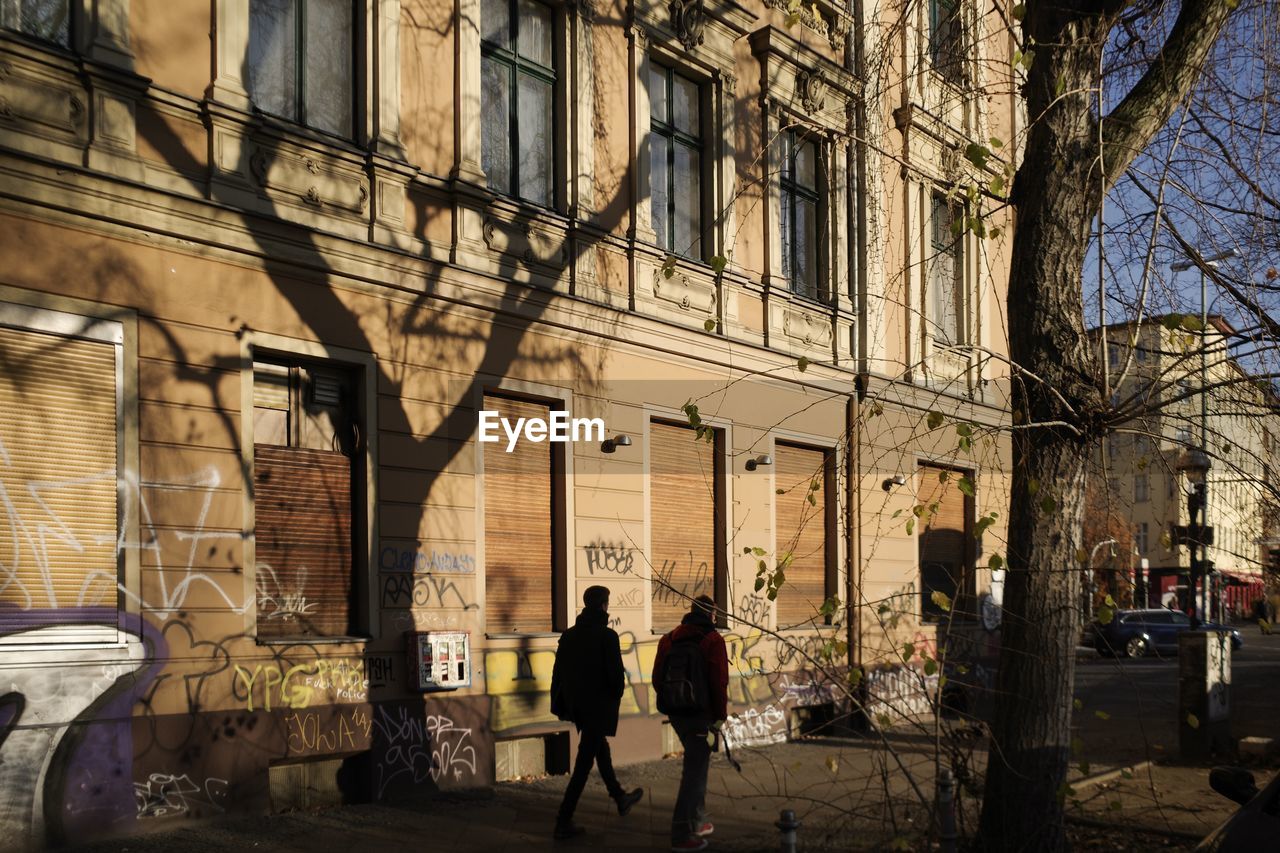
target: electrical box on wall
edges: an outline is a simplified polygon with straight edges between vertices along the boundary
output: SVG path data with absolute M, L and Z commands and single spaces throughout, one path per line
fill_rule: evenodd
M 468 631 L 432 631 L 428 632 L 406 632 L 410 677 L 413 689 L 425 691 L 458 689 L 471 686 L 471 663 Z

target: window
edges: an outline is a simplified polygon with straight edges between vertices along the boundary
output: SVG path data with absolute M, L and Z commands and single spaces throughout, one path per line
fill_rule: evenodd
M 30 629 L 57 626 L 67 640 L 116 639 L 123 549 L 116 549 L 120 528 L 120 476 L 123 427 L 122 411 L 123 333 L 120 324 L 0 303 L 0 529 L 0 637 Z
M 354 8 L 352 0 L 249 0 L 249 36 L 246 84 L 254 104 L 261 110 L 314 128 L 345 137 L 353 136 L 354 86 Z
M 1135 546 L 1139 554 L 1147 554 L 1149 546 L 1149 522 L 1141 522 L 1136 526 L 1135 537 Z
M 1149 500 L 1149 488 L 1148 475 L 1144 473 L 1135 475 L 1134 480 L 1134 502 L 1145 502 Z
M 944 621 L 953 613 L 960 615 L 973 612 L 973 604 L 958 599 L 973 596 L 972 538 L 969 532 L 973 509 L 972 498 L 965 495 L 957 485 L 961 472 L 935 466 L 923 465 L 919 469 L 920 483 L 916 502 L 926 508 L 918 540 L 918 556 L 920 568 L 922 617 L 928 621 Z M 953 604 L 949 611 L 933 600 L 933 592 L 942 592 Z
M 1191 443 L 1191 431 L 1189 427 L 1178 427 L 1175 432 L 1175 442 L 1186 445 Z
M 653 421 L 649 434 L 650 468 L 650 546 L 653 577 L 652 596 L 652 628 L 666 632 L 678 625 L 697 595 L 711 595 L 722 607 L 725 601 L 724 543 L 722 469 L 723 433 L 716 430 L 710 443 L 695 436 L 694 429 Z
M 963 85 L 966 81 L 963 15 L 961 0 L 929 0 L 930 33 L 929 38 L 930 57 L 934 68 L 943 78 L 956 85 Z
M 698 83 L 665 66 L 652 62 L 650 83 L 651 127 L 650 140 L 652 225 L 661 246 L 674 254 L 697 259 L 703 258 L 701 231 L 703 198 L 702 185 L 702 91 Z
M 780 211 L 782 272 L 794 293 L 817 300 L 826 275 L 821 249 L 825 212 L 820 188 L 824 180 L 824 171 L 817 142 L 792 129 L 781 134 L 783 153 L 780 180 Z
M 0 27 L 28 35 L 66 47 L 70 45 L 70 26 L 71 8 L 68 0 L 0 0 Z
M 960 211 L 939 193 L 932 196 L 930 216 L 931 253 L 928 264 L 928 325 L 935 343 L 945 346 L 964 344 L 963 252 L 961 239 L 953 225 L 959 221 Z
M 355 557 L 360 526 L 353 518 L 364 478 L 355 373 L 337 365 L 255 357 L 253 365 L 253 461 L 257 636 L 270 639 L 340 637 L 354 635 Z
M 553 42 L 554 20 L 551 8 L 533 0 L 483 0 L 481 46 L 482 166 L 492 189 L 542 206 L 554 206 L 554 90 L 556 79 Z
M 801 626 L 815 621 L 831 623 L 818 615 L 823 603 L 835 591 L 835 538 L 831 534 L 835 505 L 829 502 L 834 474 L 830 453 L 823 450 L 778 443 L 775 447 L 775 486 L 783 492 L 775 497 L 775 532 L 778 552 L 791 554 L 791 561 L 785 572 L 786 581 L 777 598 L 777 629 Z
M 506 442 L 483 443 L 484 545 L 486 630 L 491 633 L 547 633 L 563 627 L 563 562 L 559 544 L 564 520 L 563 443 L 535 442 L 521 439 L 508 454 Z M 549 420 L 551 409 L 563 406 L 496 395 L 484 395 L 483 408 L 513 422 L 518 418 Z

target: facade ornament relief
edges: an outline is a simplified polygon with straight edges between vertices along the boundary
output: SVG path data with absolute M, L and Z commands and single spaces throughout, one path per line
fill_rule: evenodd
M 671 26 L 681 44 L 689 51 L 703 43 L 706 20 L 706 15 L 703 0 L 671 0 L 669 7 L 671 18 Z
M 801 105 L 804 111 L 811 115 L 820 111 L 824 105 L 827 85 L 820 72 L 806 70 L 802 70 L 797 73 L 796 80 L 796 91 L 800 98 Z
M 650 37 L 646 28 L 641 24 L 637 22 L 632 22 L 627 31 L 628 36 L 638 50 L 645 51 L 649 48 Z

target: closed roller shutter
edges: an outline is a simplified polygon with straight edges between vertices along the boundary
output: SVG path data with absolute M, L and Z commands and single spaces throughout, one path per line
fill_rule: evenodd
M 688 428 L 655 422 L 651 424 L 649 440 L 650 474 L 650 558 L 655 578 L 652 593 L 652 627 L 665 631 L 677 626 L 690 607 L 691 599 L 703 594 L 716 596 L 717 540 L 716 507 L 720 480 L 715 445 L 695 439 L 694 431 Z
M 267 639 L 351 636 L 356 631 L 353 609 L 353 580 L 356 568 L 353 529 L 353 479 L 359 471 L 354 404 L 355 377 L 337 367 L 256 359 L 254 366 L 254 492 L 257 637 Z
M 255 489 L 258 632 L 259 637 L 346 636 L 351 630 L 352 554 L 351 505 L 351 459 L 339 452 L 255 444 L 254 474 Z
M 118 603 L 117 520 L 117 347 L 112 343 L 71 338 L 55 334 L 0 327 L 0 633 L 39 623 L 31 611 L 59 608 L 58 624 L 114 621 Z
M 923 464 L 920 469 L 920 486 L 917 501 L 927 509 L 936 505 L 931 514 L 926 515 L 919 535 L 919 557 L 921 572 L 922 611 L 927 618 L 944 618 L 947 612 L 932 601 L 932 591 L 941 590 L 956 604 L 955 611 L 960 614 L 962 602 L 957 602 L 958 594 L 966 591 L 968 556 L 971 551 L 966 525 L 968 498 L 957 485 L 962 472 Z
M 557 446 L 545 441 L 537 443 L 521 439 L 508 454 L 506 437 L 497 442 L 484 444 L 484 499 L 486 628 L 491 632 L 541 633 L 553 630 L 554 566 L 553 448 Z M 550 419 L 550 408 L 543 404 L 485 395 L 484 410 L 496 411 L 514 424 L 516 418 Z
M 785 582 L 777 597 L 777 623 L 779 628 L 798 626 L 819 618 L 818 611 L 827 597 L 828 553 L 826 464 L 824 451 L 777 443 L 775 447 L 775 485 L 785 492 L 776 496 L 775 517 L 776 524 L 775 539 L 779 554 L 791 551 L 793 560 L 785 571 Z

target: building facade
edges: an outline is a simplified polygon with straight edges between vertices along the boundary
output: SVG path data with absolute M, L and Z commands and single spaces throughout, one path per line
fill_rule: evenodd
M 1116 378 L 1114 402 L 1148 409 L 1106 440 L 1101 460 L 1107 504 L 1132 524 L 1137 606 L 1191 606 L 1190 549 L 1179 541 L 1176 526 L 1189 524 L 1191 484 L 1179 466 L 1188 450 L 1207 447 L 1212 458 L 1206 481 L 1205 523 L 1213 528 L 1213 541 L 1206 551 L 1213 568 L 1209 575 L 1209 616 L 1215 619 L 1250 617 L 1252 602 L 1264 594 L 1264 571 L 1277 536 L 1275 507 L 1277 460 L 1276 436 L 1280 430 L 1274 391 L 1265 382 L 1255 381 L 1229 351 L 1238 333 L 1222 317 L 1212 317 L 1202 334 L 1197 318 L 1155 317 L 1143 323 L 1108 327 L 1108 361 Z M 1196 594 L 1196 608 L 1203 613 L 1203 584 Z
M 716 597 L 731 656 L 732 738 L 767 744 L 848 707 L 840 678 L 854 682 L 873 723 L 924 710 L 938 677 L 924 672 L 949 635 L 986 660 L 998 637 L 1000 576 L 986 568 L 998 546 L 1006 501 L 1005 244 L 965 226 L 995 202 L 977 191 L 1006 164 L 998 150 L 980 168 L 962 155 L 970 141 L 1018 137 L 1014 100 L 982 92 L 1008 41 L 976 5 L 937 2 L 858 21 L 849 5 L 713 2 L 334 0 L 27 0 L 0 5 L 0 684 L 0 826 L 7 844 L 32 847 L 139 829 L 144 822 L 390 796 L 408 786 L 465 787 L 566 767 L 574 733 L 548 712 L 557 634 L 573 621 L 586 585 L 607 584 L 629 678 L 615 751 L 621 761 L 660 757 L 672 744 L 648 683 L 657 642 L 699 593 Z M 482 418 L 569 423 L 570 441 L 482 432 Z

